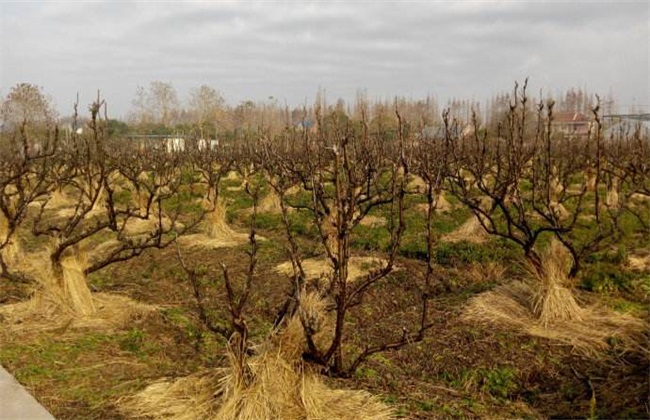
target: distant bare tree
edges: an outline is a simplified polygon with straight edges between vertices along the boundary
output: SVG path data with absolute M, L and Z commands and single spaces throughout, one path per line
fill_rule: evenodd
M 154 124 L 169 128 L 173 125 L 180 112 L 180 102 L 175 89 L 171 83 L 159 81 L 150 82 L 149 88 L 145 88 L 141 86 L 137 87 L 136 96 L 132 103 L 133 107 L 130 118 L 136 123 L 142 126 L 146 126 Z
M 650 139 L 640 124 L 635 126 L 622 127 L 620 131 L 613 133 L 610 138 L 603 139 L 606 143 L 605 152 L 607 164 L 605 166 L 608 184 L 609 197 L 615 196 L 617 205 L 624 206 L 641 224 L 646 232 L 650 230 Z
M 56 117 L 56 113 L 53 108 L 51 101 L 42 91 L 39 87 L 28 83 L 21 83 L 11 88 L 6 98 L 3 99 L 2 106 L 0 110 L 4 130 L 12 130 L 17 131 L 23 124 L 25 129 L 50 128 L 52 127 Z
M 192 115 L 194 121 L 197 125 L 203 138 L 207 135 L 206 131 L 211 130 L 212 134 L 218 128 L 223 128 L 224 124 L 225 110 L 225 100 L 221 94 L 214 88 L 206 85 L 203 85 L 192 90 L 190 94 L 189 105 L 189 111 Z

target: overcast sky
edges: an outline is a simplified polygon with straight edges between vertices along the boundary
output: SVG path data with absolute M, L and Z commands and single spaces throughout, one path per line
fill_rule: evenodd
M 483 100 L 496 93 L 512 89 L 514 81 L 529 77 L 533 91 L 555 92 L 574 86 L 605 95 L 611 92 L 624 108 L 633 103 L 649 112 L 650 1 L 572 2 L 505 1 L 409 2 L 254 2 L 244 1 L 222 2 L 141 2 L 121 1 L 99 2 L 15 2 L 0 0 L 0 90 L 3 97 L 13 85 L 23 81 L 40 85 L 53 98 L 60 112 L 68 114 L 78 91 L 84 104 L 91 101 L 99 88 L 108 102 L 112 117 L 123 117 L 129 110 L 137 88 L 156 80 L 173 83 L 182 100 L 191 88 L 206 84 L 219 89 L 231 105 L 247 99 L 264 100 L 271 96 L 290 105 L 312 103 L 319 87 L 325 90 L 328 100 L 353 99 L 359 89 L 365 89 L 371 98 L 399 96 L 421 98 L 431 93 L 443 101 L 453 97 Z

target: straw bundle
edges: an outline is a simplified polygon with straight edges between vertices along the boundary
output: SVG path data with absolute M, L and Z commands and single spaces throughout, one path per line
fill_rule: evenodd
M 604 351 L 610 348 L 610 343 L 614 341 L 626 351 L 648 353 L 643 344 L 647 339 L 648 324 L 644 321 L 625 314 L 616 313 L 606 308 L 594 306 L 583 308 L 578 305 L 571 291 L 566 287 L 569 258 L 567 252 L 559 242 L 554 241 L 543 255 L 541 273 L 531 270 L 535 281 L 517 282 L 502 286 L 473 298 L 463 314 L 464 319 L 474 322 L 493 323 L 517 329 L 528 334 L 541 337 L 571 345 L 576 351 L 591 357 L 602 357 Z
M 489 235 L 488 234 L 482 225 L 477 215 L 473 215 L 459 227 L 453 231 L 445 235 L 440 238 L 444 241 L 453 243 L 458 242 L 465 241 L 473 243 L 482 243 L 486 242 Z
M 204 209 L 208 210 L 205 220 L 207 226 L 204 234 L 194 234 L 181 236 L 178 240 L 180 244 L 191 247 L 205 247 L 210 248 L 233 247 L 246 243 L 249 239 L 247 233 L 240 233 L 233 230 L 226 222 L 226 209 L 223 201 L 219 199 L 213 209 L 212 204 L 206 200 L 202 204 Z M 262 240 L 263 238 L 258 236 L 257 239 Z
M 386 264 L 386 260 L 372 257 L 351 257 L 348 264 L 348 281 L 354 281 L 367 275 L 371 270 L 380 268 Z M 324 277 L 332 278 L 333 268 L 329 259 L 321 258 L 305 259 L 302 262 L 303 269 L 308 279 L 316 279 Z M 287 261 L 276 266 L 275 271 L 289 276 L 293 275 L 293 268 L 291 262 Z
M 375 397 L 364 391 L 337 390 L 327 387 L 317 374 L 312 373 L 301 357 L 306 345 L 303 326 L 305 324 L 318 335 L 328 331 L 324 303 L 317 295 L 303 295 L 299 298 L 299 310 L 287 323 L 283 329 L 275 332 L 257 348 L 257 354 L 240 360 L 229 348 L 229 366 L 172 381 L 163 380 L 148 387 L 134 396 L 119 401 L 118 405 L 125 415 L 180 419 L 210 418 L 227 420 L 288 419 L 393 419 L 392 411 Z

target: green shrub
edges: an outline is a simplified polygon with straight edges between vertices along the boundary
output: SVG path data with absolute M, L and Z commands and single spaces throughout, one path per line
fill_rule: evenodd
M 403 256 L 403 257 L 425 261 L 427 256 L 427 250 L 425 241 L 420 241 L 410 240 L 408 241 L 404 241 L 399 250 L 399 255 Z
M 268 213 L 258 213 L 256 217 L 256 224 L 259 229 L 270 230 L 276 230 L 282 228 L 282 222 L 281 215 Z
M 144 342 L 145 337 L 145 333 L 141 330 L 134 328 L 126 333 L 124 337 L 120 341 L 119 345 L 122 350 L 131 352 L 136 354 L 141 352 L 141 348 Z
M 580 288 L 590 291 L 600 293 L 607 293 L 631 290 L 634 281 L 637 276 L 633 273 L 622 270 L 619 266 L 606 262 L 597 262 L 586 267 L 583 273 Z
M 388 249 L 390 242 L 390 235 L 386 228 L 375 228 L 358 225 L 354 230 L 350 240 L 351 246 L 356 249 L 372 251 L 385 251 Z
M 482 383 L 483 389 L 493 396 L 499 398 L 506 398 L 517 389 L 516 376 L 516 371 L 509 367 L 501 367 L 483 372 L 483 379 Z
M 454 267 L 474 263 L 484 263 L 496 261 L 512 260 L 517 257 L 518 249 L 516 246 L 504 240 L 499 240 L 488 245 L 476 244 L 464 241 L 454 243 L 442 242 L 438 243 L 434 251 L 434 258 L 437 263 L 441 265 Z

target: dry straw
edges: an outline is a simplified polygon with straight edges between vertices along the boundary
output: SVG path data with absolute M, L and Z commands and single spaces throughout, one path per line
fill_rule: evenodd
M 61 262 L 62 276 L 61 280 L 55 277 L 55 282 L 62 281 L 63 285 L 63 293 L 62 304 L 68 305 L 73 313 L 83 316 L 87 316 L 92 314 L 96 311 L 84 271 L 87 264 L 87 258 L 85 252 L 77 252 L 77 253 L 65 256 Z
M 276 214 L 281 213 L 282 210 L 279 196 L 272 190 L 264 197 L 263 197 L 258 206 L 258 211 L 264 213 L 271 213 Z
M 22 258 L 23 252 L 18 238 L 14 236 L 9 239 L 9 226 L 8 221 L 2 212 L 0 212 L 0 245 L 6 244 L 1 250 L 3 259 L 4 262 L 11 267 L 17 266 Z
M 552 201 L 557 201 L 557 197 L 564 192 L 564 187 L 562 183 L 560 181 L 558 176 L 554 176 L 551 180 L 550 186 L 551 198 Z
M 386 226 L 387 222 L 386 218 L 379 216 L 367 215 L 363 217 L 359 223 L 360 225 L 372 228 Z
M 207 200 L 202 203 L 204 209 L 208 210 L 205 219 L 205 234 L 193 234 L 181 236 L 178 241 L 181 245 L 191 247 L 201 247 L 212 248 L 233 247 L 241 245 L 248 242 L 248 234 L 236 232 L 226 223 L 226 207 L 220 198 L 214 208 Z M 258 241 L 264 238 L 257 236 Z
M 261 199 L 257 207 L 257 212 L 261 213 L 281 214 L 282 210 L 280 198 L 274 190 L 271 190 L 268 194 Z M 242 213 L 247 214 L 253 214 L 253 207 L 242 210 Z M 287 210 L 291 211 L 294 210 L 290 208 Z
M 606 203 L 607 207 L 614 209 L 618 209 L 620 204 L 619 195 L 619 181 L 617 177 L 612 178 L 612 182 L 607 191 L 606 199 Z
M 302 191 L 301 187 L 298 185 L 294 185 L 292 186 L 286 190 L 286 195 L 295 195 Z
M 643 345 L 648 326 L 646 322 L 627 314 L 616 313 L 607 308 L 598 306 L 580 307 L 567 285 L 567 255 L 561 244 L 553 242 L 542 258 L 542 273 L 536 273 L 531 268 L 531 279 L 524 282 L 513 282 L 480 295 L 471 300 L 463 315 L 463 319 L 499 325 L 520 330 L 524 333 L 545 338 L 572 346 L 576 352 L 592 357 L 602 357 L 612 342 L 618 342 L 618 348 L 624 351 L 648 353 Z
M 0 212 L 0 244 L 2 244 L 6 241 L 9 234 L 9 227 L 7 218 L 6 218 L 2 212 Z
M 241 179 L 237 171 L 229 171 L 225 177 L 222 179 L 229 181 L 236 181 Z
M 364 391 L 341 390 L 331 389 L 323 383 L 319 375 L 312 372 L 302 359 L 302 353 L 306 348 L 303 323 L 316 332 L 316 337 L 330 332 L 324 302 L 316 296 L 303 294 L 299 300 L 299 310 L 282 329 L 274 332 L 257 348 L 254 356 L 245 357 L 242 364 L 233 352 L 228 349 L 229 367 L 195 374 L 181 379 L 160 381 L 151 385 L 136 395 L 118 401 L 118 405 L 125 416 L 183 419 L 195 419 L 199 418 L 232 420 L 285 419 L 394 419 L 392 410 L 375 397 Z
M 77 200 L 69 197 L 63 190 L 57 189 L 51 193 L 47 202 L 46 208 L 51 209 L 74 208 L 77 203 Z
M 78 202 L 78 200 L 62 199 L 59 194 L 59 197 L 54 199 L 54 204 L 52 208 L 56 209 L 56 215 L 61 218 L 69 218 L 75 215 Z M 105 210 L 104 206 L 105 202 L 105 195 L 104 186 L 102 185 L 96 199 L 89 210 L 84 217 L 87 219 L 102 215 Z M 83 199 L 83 206 L 90 206 L 89 200 Z M 50 203 L 48 203 L 48 207 L 50 207 Z
M 134 319 L 154 310 L 152 306 L 136 302 L 127 297 L 100 293 L 90 293 L 84 272 L 88 259 L 85 252 L 81 251 L 70 252 L 62 258 L 60 270 L 55 270 L 51 263 L 48 251 L 25 254 L 23 260 L 17 269 L 37 279 L 37 288 L 30 300 L 8 305 L 0 306 L 0 317 L 3 321 L 1 334 L 13 335 L 20 334 L 32 334 L 36 331 L 59 331 L 63 325 L 65 329 L 83 329 L 110 330 L 122 328 L 130 323 Z
M 628 265 L 631 269 L 641 271 L 650 271 L 650 249 L 643 252 L 638 252 L 634 254 L 630 254 L 628 257 Z
M 445 195 L 441 192 L 437 197 L 435 203 L 435 212 L 449 212 L 454 208 L 450 202 L 446 199 Z M 416 207 L 419 211 L 424 212 L 428 212 L 428 203 L 419 203 Z
M 416 175 L 411 175 L 409 181 L 406 186 L 406 190 L 410 192 L 420 193 L 424 193 L 427 189 L 427 185 L 425 181 L 420 177 Z
M 560 203 L 555 201 L 551 201 L 549 204 L 549 208 L 553 213 L 558 220 L 563 220 L 568 219 L 571 215 L 567 209 Z
M 531 273 L 536 279 L 540 287 L 536 291 L 533 298 L 533 311 L 542 326 L 546 327 L 556 321 L 582 321 L 582 310 L 577 303 L 572 293 L 567 287 L 569 281 L 566 274 L 570 271 L 571 258 L 566 249 L 560 242 L 554 239 L 542 257 L 542 263 L 541 272 L 532 268 Z
M 588 173 L 586 176 L 586 186 L 588 190 L 588 191 L 592 192 L 596 190 L 596 184 L 597 178 L 595 173 Z
M 367 275 L 372 270 L 381 268 L 386 264 L 386 260 L 373 257 L 357 257 L 355 256 L 350 258 L 348 268 L 348 281 L 354 281 Z M 308 279 L 331 278 L 333 271 L 333 267 L 331 261 L 325 258 L 315 258 L 302 260 L 302 266 Z M 275 271 L 289 276 L 293 275 L 293 267 L 290 261 L 279 264 L 275 269 Z
M 445 235 L 441 238 L 444 241 L 453 243 L 458 242 L 465 241 L 473 243 L 482 243 L 486 242 L 488 238 L 488 234 L 476 215 L 472 215 L 469 219 L 456 229 L 450 233 Z
M 126 222 L 124 229 L 124 233 L 129 236 L 134 237 L 134 236 L 147 235 L 152 233 L 161 226 L 162 226 L 163 231 L 167 231 L 171 229 L 172 221 L 167 217 L 163 215 L 160 224 L 157 216 L 150 216 L 145 219 L 137 217 L 130 217 Z M 177 227 L 182 227 L 179 223 L 175 223 Z

